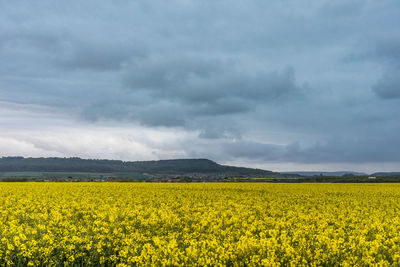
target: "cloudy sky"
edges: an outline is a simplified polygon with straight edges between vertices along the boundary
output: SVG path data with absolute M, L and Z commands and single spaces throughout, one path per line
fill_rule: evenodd
M 248 0 L 244 1 L 204 0 L 69 1 L 0 1 L 0 156 L 47 156 L 141 160 L 180 158 L 209 158 L 220 163 L 263 168 L 278 171 L 305 170 L 336 170 L 381 171 L 400 170 L 400 1 L 396 0 L 326 0 Z

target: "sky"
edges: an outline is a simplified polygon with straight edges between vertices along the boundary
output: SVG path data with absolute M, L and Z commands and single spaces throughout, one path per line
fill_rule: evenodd
M 275 171 L 314 170 L 329 171 L 350 170 L 367 172 L 400 170 L 400 1 L 396 0 L 302 0 L 251 0 L 241 1 L 215 0 L 55 1 L 0 1 L 0 156 L 101 158 L 132 161 L 180 158 L 207 158 L 223 164 L 254 167 Z

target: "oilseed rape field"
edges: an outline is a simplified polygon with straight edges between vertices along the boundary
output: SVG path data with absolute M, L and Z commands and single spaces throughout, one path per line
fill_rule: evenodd
M 140 183 L 0 183 L 0 265 L 31 266 L 181 266 L 337 266 L 400 265 L 400 184 L 284 184 L 262 183 L 195 183 L 182 184 Z

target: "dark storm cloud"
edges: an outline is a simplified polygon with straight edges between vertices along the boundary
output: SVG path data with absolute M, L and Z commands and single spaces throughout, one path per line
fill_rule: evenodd
M 65 112 L 76 117 L 77 125 L 111 123 L 126 125 L 140 124 L 150 129 L 166 128 L 195 135 L 194 139 L 181 141 L 182 150 L 189 155 L 198 155 L 188 147 L 214 155 L 215 159 L 238 158 L 252 159 L 257 162 L 290 162 L 311 163 L 348 162 L 381 162 L 400 159 L 400 153 L 394 149 L 400 144 L 399 106 L 400 90 L 400 40 L 398 36 L 400 4 L 397 0 L 372 1 L 350 0 L 326 1 L 265 1 L 257 0 L 232 2 L 227 0 L 213 1 L 118 1 L 99 4 L 95 0 L 72 3 L 57 3 L 50 1 L 28 2 L 0 2 L 0 103 L 41 106 L 54 110 L 54 114 Z
M 181 122 L 194 119 L 199 116 L 215 116 L 245 113 L 260 105 L 279 100 L 284 101 L 289 98 L 301 95 L 301 87 L 296 83 L 294 70 L 288 67 L 282 70 L 269 73 L 251 71 L 240 68 L 240 64 L 231 60 L 224 61 L 216 59 L 203 59 L 202 57 L 185 56 L 165 57 L 153 59 L 144 59 L 129 67 L 124 79 L 127 89 L 133 96 L 138 91 L 149 95 L 153 101 L 160 101 L 162 106 L 164 101 L 172 101 L 165 110 L 158 108 L 145 111 L 148 116 L 140 117 L 145 124 L 148 119 L 152 122 L 169 122 L 153 118 L 160 116 L 165 119 L 165 112 L 184 118 Z

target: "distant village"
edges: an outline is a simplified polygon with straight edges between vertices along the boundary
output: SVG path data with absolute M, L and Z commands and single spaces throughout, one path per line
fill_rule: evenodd
M 264 177 L 238 176 L 219 175 L 201 174 L 196 173 L 188 175 L 172 174 L 167 175 L 163 174 L 148 174 L 144 177 L 118 177 L 106 176 L 106 175 L 98 177 L 75 177 L 71 176 L 65 177 L 58 177 L 54 176 L 44 177 L 7 177 L 0 178 L 0 182 L 92 182 L 96 183 L 107 182 L 138 182 L 161 183 L 214 182 L 273 182 L 296 183 L 302 182 L 321 183 L 327 182 L 330 183 L 359 183 L 357 182 L 368 183 L 395 182 L 400 182 L 400 175 L 386 176 L 318 176 L 306 177 L 297 175 L 295 176 L 288 175 L 279 177 Z
M 277 178 L 273 177 L 261 178 L 257 177 L 235 176 L 235 177 L 224 175 L 196 174 L 186 175 L 172 174 L 168 175 L 162 174 L 145 174 L 147 178 L 127 177 L 110 177 L 106 176 L 96 177 L 75 177 L 71 176 L 65 177 L 17 177 L 0 178 L 0 181 L 7 182 L 18 182 L 16 181 L 23 182 L 143 182 L 166 183 L 173 183 L 196 182 L 269 182 L 272 180 L 281 180 L 283 177 Z M 295 177 L 290 178 L 286 177 L 282 179 L 295 179 Z

